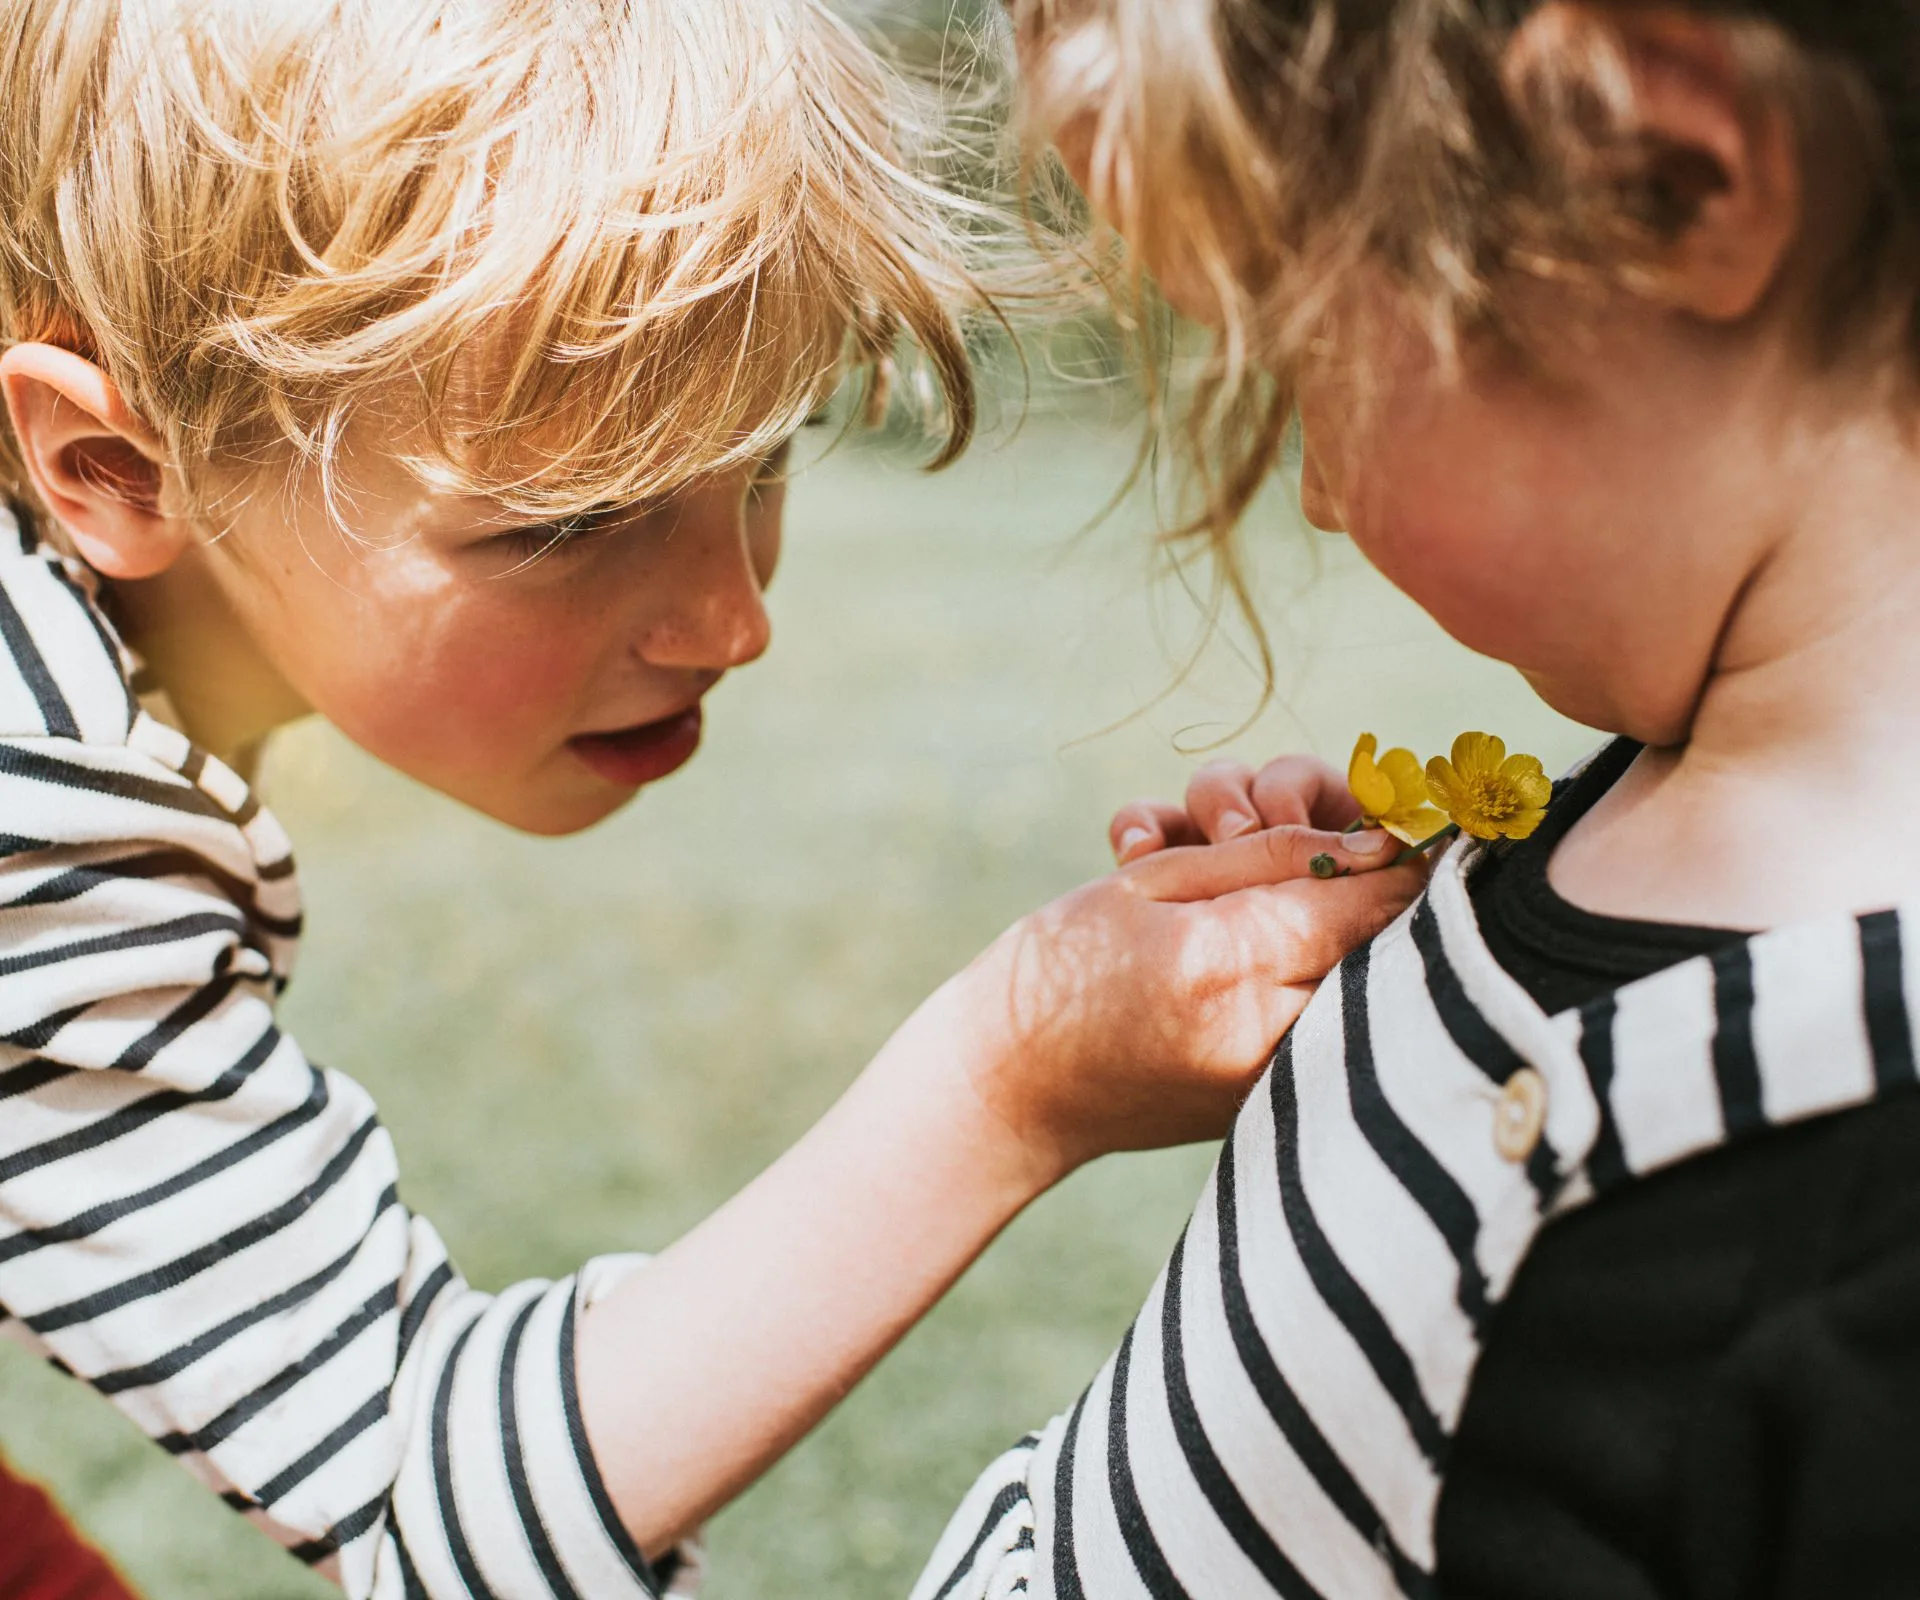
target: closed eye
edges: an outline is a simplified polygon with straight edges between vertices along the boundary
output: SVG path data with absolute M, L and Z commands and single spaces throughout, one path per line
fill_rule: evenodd
M 623 509 L 605 505 L 546 522 L 508 529 L 492 535 L 482 542 L 485 548 L 496 550 L 513 558 L 515 571 L 542 559 L 582 545 L 593 536 L 605 532 Z

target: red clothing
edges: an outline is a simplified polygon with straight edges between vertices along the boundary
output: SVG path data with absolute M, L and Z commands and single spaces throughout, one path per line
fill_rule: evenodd
M 0 1460 L 0 1600 L 134 1600 L 132 1592 L 100 1553 L 84 1542 L 41 1487 L 13 1475 Z

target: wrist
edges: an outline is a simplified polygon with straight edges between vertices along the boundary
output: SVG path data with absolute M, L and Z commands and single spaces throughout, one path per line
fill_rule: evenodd
M 922 1125 L 965 1163 L 971 1179 L 1006 1205 L 1008 1218 L 1066 1176 L 1076 1165 L 1057 1138 L 1004 1090 L 1032 1065 L 1031 1048 L 1010 1011 L 1007 960 L 998 944 L 934 992 L 898 1030 L 875 1061 L 874 1069 L 900 1101 L 900 1114 L 910 1123 Z

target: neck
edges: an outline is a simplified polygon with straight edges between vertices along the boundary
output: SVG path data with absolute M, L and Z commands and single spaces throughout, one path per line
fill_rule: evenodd
M 1920 743 L 1913 736 L 1920 698 L 1920 458 L 1889 429 L 1867 428 L 1821 441 L 1806 475 L 1810 491 L 1755 569 L 1730 617 L 1684 744 L 1651 750 L 1555 854 L 1554 884 L 1574 902 L 1607 914 L 1758 929 L 1831 912 L 1862 912 L 1920 895 L 1920 830 L 1909 826 L 1909 808 L 1920 791 Z
M 231 607 L 200 550 L 195 547 L 157 577 L 112 583 L 113 608 L 130 645 L 144 660 L 176 711 L 185 733 L 204 750 L 248 775 L 270 733 L 309 712 L 306 703 L 264 656 Z

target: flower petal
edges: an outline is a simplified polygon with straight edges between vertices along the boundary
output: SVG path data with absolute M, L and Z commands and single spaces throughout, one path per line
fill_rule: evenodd
M 1453 764 L 1443 757 L 1434 757 L 1427 763 L 1426 772 L 1428 793 L 1434 804 L 1452 814 L 1468 800 L 1465 787 Z
M 1429 806 L 1422 805 L 1398 810 L 1382 819 L 1381 826 L 1394 837 L 1409 845 L 1422 844 L 1446 827 L 1449 820 L 1443 813 Z
M 1363 735 L 1350 760 L 1348 779 L 1350 791 L 1367 817 L 1379 817 L 1394 808 L 1396 797 L 1395 785 L 1373 760 L 1373 753 L 1378 744 L 1373 735 Z
M 1395 794 L 1395 809 L 1424 805 L 1428 799 L 1425 773 L 1417 756 L 1410 750 L 1403 748 L 1393 748 L 1380 758 L 1379 769 L 1391 783 Z
M 1538 828 L 1546 816 L 1546 807 L 1537 807 L 1517 813 L 1496 825 L 1498 835 L 1513 840 L 1523 840 L 1531 836 Z
M 1506 758 L 1506 747 L 1499 737 L 1480 732 L 1464 732 L 1455 739 L 1452 751 L 1452 764 L 1464 778 L 1470 778 L 1477 774 L 1493 775 L 1498 772 Z
M 1544 808 L 1549 804 L 1552 794 L 1552 781 L 1547 776 L 1538 758 L 1527 756 L 1513 756 L 1503 765 L 1501 773 L 1502 781 L 1511 791 L 1520 804 L 1529 808 Z

